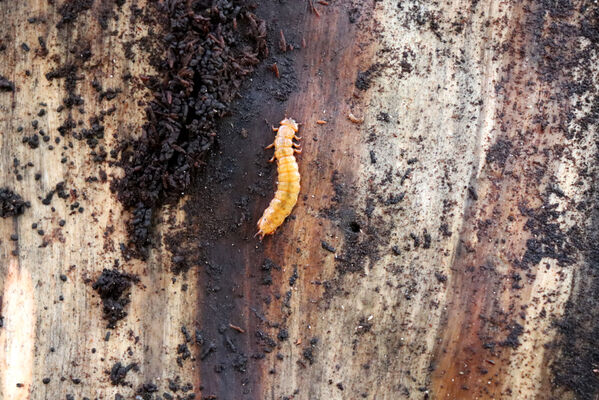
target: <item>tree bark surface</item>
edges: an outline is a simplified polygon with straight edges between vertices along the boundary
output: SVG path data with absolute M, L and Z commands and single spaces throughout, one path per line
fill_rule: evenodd
M 0 75 L 15 85 L 0 92 L 0 187 L 8 187 L 31 204 L 22 215 L 0 219 L 0 399 L 128 398 L 237 399 L 593 399 L 599 395 L 599 329 L 596 165 L 597 153 L 599 6 L 585 2 L 423 1 L 262 1 L 253 12 L 266 21 L 270 54 L 248 77 L 218 129 L 216 147 L 193 175 L 192 184 L 178 202 L 164 206 L 152 222 L 152 243 L 147 261 L 126 257 L 128 211 L 123 209 L 109 183 L 124 173 L 109 155 L 122 139 L 139 136 L 146 120 L 145 103 L 152 98 L 142 79 L 156 73 L 149 62 L 155 55 L 143 37 L 161 28 L 135 16 L 135 9 L 149 7 L 145 2 L 69 1 L 0 1 Z M 302 189 L 293 213 L 275 233 L 261 241 L 253 237 L 257 221 L 273 195 L 277 168 L 268 162 L 274 127 L 287 115 L 300 123 L 302 153 L 298 155 Z M 107 327 L 102 301 L 93 285 L 104 269 L 115 269 L 136 277 L 127 293 L 126 317 Z M 80 131 L 91 128 L 95 117 L 103 116 L 104 135 L 95 147 L 59 131 L 70 115 Z M 66 79 L 46 74 L 74 64 L 74 90 Z M 83 103 L 58 112 L 66 96 L 80 95 Z M 84 6 L 71 21 L 64 21 L 64 5 Z M 101 97 L 93 80 L 118 94 Z M 191 268 L 179 272 L 177 255 Z M 40 146 L 22 140 L 37 134 Z M 95 161 L 106 150 L 106 161 Z M 287 45 L 281 51 L 281 31 Z

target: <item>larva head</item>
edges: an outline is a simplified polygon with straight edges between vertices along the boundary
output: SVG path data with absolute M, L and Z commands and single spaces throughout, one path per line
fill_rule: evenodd
M 287 126 L 293 130 L 294 132 L 298 132 L 299 128 L 298 124 L 292 119 L 288 118 L 286 118 L 280 122 L 280 125 L 283 126 Z

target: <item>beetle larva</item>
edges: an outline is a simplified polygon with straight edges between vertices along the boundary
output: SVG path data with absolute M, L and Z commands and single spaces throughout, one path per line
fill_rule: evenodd
M 266 148 L 275 148 L 275 153 L 271 161 L 277 160 L 278 172 L 278 176 L 277 189 L 274 197 L 260 219 L 257 224 L 259 229 L 256 235 L 260 235 L 261 240 L 266 235 L 273 234 L 291 212 L 297 201 L 300 189 L 300 175 L 294 153 L 301 153 L 298 143 L 293 142 L 293 139 L 301 140 L 296 134 L 299 128 L 297 123 L 292 119 L 286 118 L 280 122 L 280 128 L 273 128 L 277 133 L 274 142 Z

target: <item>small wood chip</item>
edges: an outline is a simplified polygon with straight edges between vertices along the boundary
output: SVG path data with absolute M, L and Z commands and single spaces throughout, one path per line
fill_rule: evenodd
M 280 31 L 280 41 L 279 46 L 281 51 L 286 52 L 287 48 L 287 44 L 282 28 Z
M 314 5 L 312 0 L 309 0 L 309 3 L 311 11 L 317 16 L 320 17 L 320 14 Z
M 327 6 L 330 4 L 327 1 L 323 0 L 319 0 L 318 3 L 325 6 Z
M 328 124 L 327 123 L 327 121 L 325 120 L 317 120 L 316 123 L 320 125 Z
M 350 112 L 348 116 L 349 120 L 354 123 L 357 124 L 362 124 L 364 121 L 364 117 L 359 117 L 361 118 L 356 117 L 353 113 Z
M 238 326 L 230 323 L 229 326 L 231 328 L 241 333 L 245 333 L 245 330 Z
M 296 345 L 300 345 L 302 343 L 302 339 L 300 338 L 298 338 L 294 344 Z
M 271 67 L 271 69 L 274 73 L 277 79 L 278 78 L 279 80 L 280 76 L 280 73 L 278 67 L 276 63 L 274 63 Z

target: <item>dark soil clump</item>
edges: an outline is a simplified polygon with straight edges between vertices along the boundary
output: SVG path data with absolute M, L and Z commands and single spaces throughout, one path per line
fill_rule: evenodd
M 228 113 L 230 103 L 238 94 L 243 80 L 267 53 L 265 24 L 238 1 L 214 1 L 209 8 L 204 0 L 191 2 L 180 0 L 171 2 L 169 8 L 158 9 L 166 21 L 163 36 L 160 41 L 166 55 L 154 65 L 161 75 L 143 79 L 153 93 L 154 99 L 150 101 L 146 109 L 147 120 L 140 138 L 121 143 L 119 164 L 125 171 L 124 177 L 113 182 L 112 189 L 118 193 L 118 198 L 133 215 L 128 224 L 131 254 L 136 257 L 146 258 L 152 218 L 155 210 L 163 204 L 178 199 L 187 189 L 190 183 L 190 173 L 201 165 L 209 150 L 215 143 L 217 122 Z
M 4 91 L 8 92 L 9 90 L 10 92 L 14 91 L 14 83 L 10 81 L 6 78 L 2 76 L 0 76 L 0 92 Z
M 366 71 L 362 71 L 358 72 L 358 75 L 355 82 L 355 87 L 361 91 L 365 91 L 369 89 L 372 79 L 376 77 L 382 67 L 381 63 L 376 63 L 369 67 Z
M 79 14 L 88 10 L 92 7 L 94 0 L 65 0 L 63 4 L 59 7 L 58 11 L 62 18 L 58 23 L 57 26 L 59 28 L 70 23 L 74 22 L 77 18 Z
M 128 365 L 124 365 L 120 362 L 116 362 L 112 367 L 110 371 L 109 375 L 112 385 L 121 385 L 125 384 L 125 379 L 128 372 L 133 369 L 137 369 L 137 364 L 133 363 Z
M 486 163 L 497 163 L 501 168 L 505 167 L 506 160 L 509 156 L 512 149 L 512 143 L 508 140 L 501 138 L 491 147 L 486 155 Z
M 131 286 L 132 282 L 137 281 L 136 277 L 130 274 L 122 273 L 117 270 L 112 270 L 104 269 L 99 278 L 93 283 L 92 288 L 98 292 L 102 300 L 104 317 L 108 322 L 107 328 L 115 329 L 116 323 L 127 316 L 125 309 L 130 300 L 126 295 Z
M 0 188 L 0 217 L 5 218 L 9 217 L 18 216 L 24 213 L 25 209 L 30 206 L 29 202 L 24 201 L 21 196 L 15 193 L 11 190 L 5 187 L 6 188 Z

